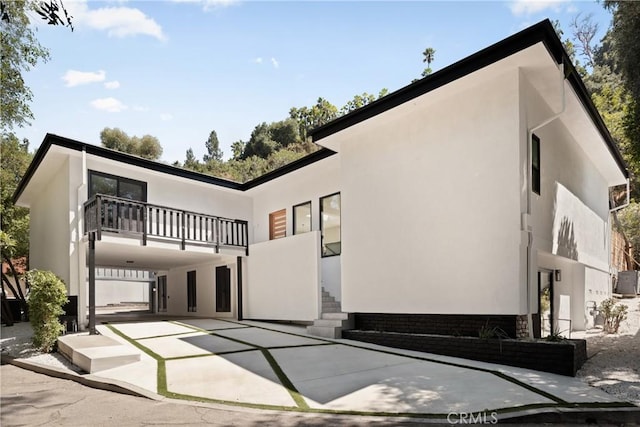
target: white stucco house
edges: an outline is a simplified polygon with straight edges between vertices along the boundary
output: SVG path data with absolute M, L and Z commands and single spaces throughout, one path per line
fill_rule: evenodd
M 312 139 L 323 149 L 251 182 L 238 184 L 50 134 L 46 136 L 16 193 L 15 203 L 31 209 L 31 267 L 55 271 L 65 282 L 71 295 L 79 295 L 80 324 L 87 323 L 89 233 L 95 234 L 95 266 L 145 269 L 155 272 L 156 281 L 151 294 L 153 311 L 169 314 L 312 322 L 330 308 L 353 314 L 356 324 L 378 321 L 392 329 L 455 330 L 463 325 L 476 326 L 491 318 L 515 335 L 536 335 L 586 329 L 593 320 L 592 306 L 611 294 L 609 187 L 628 183 L 628 171 L 612 139 L 548 20 L 543 21 L 383 98 L 312 131 Z

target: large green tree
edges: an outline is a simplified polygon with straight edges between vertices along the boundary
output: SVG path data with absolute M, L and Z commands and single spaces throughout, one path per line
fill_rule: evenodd
M 0 241 L 2 262 L 7 264 L 10 274 L 1 273 L 3 295 L 7 295 L 7 287 L 20 300 L 25 311 L 27 307 L 25 297 L 19 284 L 19 275 L 15 269 L 12 260 L 16 258 L 27 257 L 29 250 L 29 219 L 28 210 L 14 205 L 13 200 L 13 195 L 30 162 L 32 157 L 28 149 L 28 141 L 20 141 L 13 133 L 3 133 L 0 137 L 0 174 L 1 188 L 0 193 L 1 197 L 0 212 Z
M 145 135 L 141 137 L 133 136 L 132 138 L 119 128 L 104 128 L 100 134 L 101 143 L 104 147 L 130 154 L 134 154 L 147 159 L 153 160 L 157 160 L 162 156 L 163 149 L 159 141 L 156 137 L 149 135 Z
M 216 131 L 212 130 L 205 144 L 207 152 L 203 157 L 204 162 L 206 163 L 212 160 L 219 161 L 223 160 L 223 152 L 219 146 L 219 142 Z
M 30 24 L 28 13 L 32 8 L 31 2 L 17 0 L 2 2 L 2 15 L 8 18 L 0 20 L 0 46 L 1 50 L 0 61 L 0 117 L 2 132 L 7 132 L 16 127 L 22 127 L 28 124 L 34 117 L 30 107 L 33 95 L 23 78 L 23 74 L 35 67 L 38 62 L 49 60 L 49 51 L 38 42 L 34 30 Z

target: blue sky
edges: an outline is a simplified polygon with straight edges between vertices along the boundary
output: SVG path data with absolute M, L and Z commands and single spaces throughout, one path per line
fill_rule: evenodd
M 418 77 L 424 68 L 421 52 L 427 47 L 435 48 L 434 72 L 543 19 L 559 20 L 568 36 L 572 19 L 580 12 L 583 16 L 591 13 L 600 26 L 599 40 L 610 24 L 610 14 L 598 3 L 590 1 L 452 1 L 372 2 L 354 1 L 292 2 L 213 0 L 117 1 L 62 0 L 74 19 L 75 31 L 60 27 L 37 26 L 39 41 L 51 51 L 51 60 L 38 65 L 24 76 L 34 95 L 32 126 L 17 129 L 17 136 L 29 138 L 32 148 L 38 147 L 47 132 L 99 145 L 99 132 L 106 127 L 119 127 L 130 135 L 155 135 L 164 147 L 163 162 L 183 161 L 188 147 L 201 159 L 210 130 L 216 130 L 226 159 L 230 154 L 230 145 L 237 140 L 248 140 L 255 125 L 287 118 L 290 107 L 310 106 L 322 96 L 339 108 L 355 95 L 365 92 L 377 94 L 383 87 L 395 91 Z

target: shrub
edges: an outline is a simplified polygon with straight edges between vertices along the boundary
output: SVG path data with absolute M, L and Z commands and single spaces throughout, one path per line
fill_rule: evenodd
M 599 310 L 604 319 L 604 331 L 608 333 L 617 333 L 621 322 L 627 318 L 627 306 L 623 304 L 616 305 L 614 298 L 610 298 L 603 301 L 599 306 Z
M 30 318 L 30 322 L 34 330 L 33 343 L 39 350 L 46 352 L 51 352 L 55 345 L 58 337 L 64 331 L 64 327 L 59 321 L 58 317 L 64 313 L 62 307 L 67 301 L 66 288 L 64 282 L 53 273 L 49 271 L 30 270 L 27 274 L 30 285 L 30 291 L 28 299 Z

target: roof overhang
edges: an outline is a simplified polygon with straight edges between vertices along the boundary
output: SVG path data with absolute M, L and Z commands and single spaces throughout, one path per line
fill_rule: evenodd
M 232 191 L 243 192 L 330 156 L 336 153 L 328 149 L 323 148 L 317 151 L 246 183 L 240 183 L 146 159 L 117 151 L 52 134 L 47 134 L 44 139 L 16 190 L 13 197 L 14 203 L 19 206 L 30 207 L 33 198 L 37 197 L 64 164 L 69 157 L 87 155 L 102 159 L 106 162 L 115 162 L 145 169 L 152 172 L 170 175 L 179 179 L 185 179 L 200 183 L 208 184 Z

